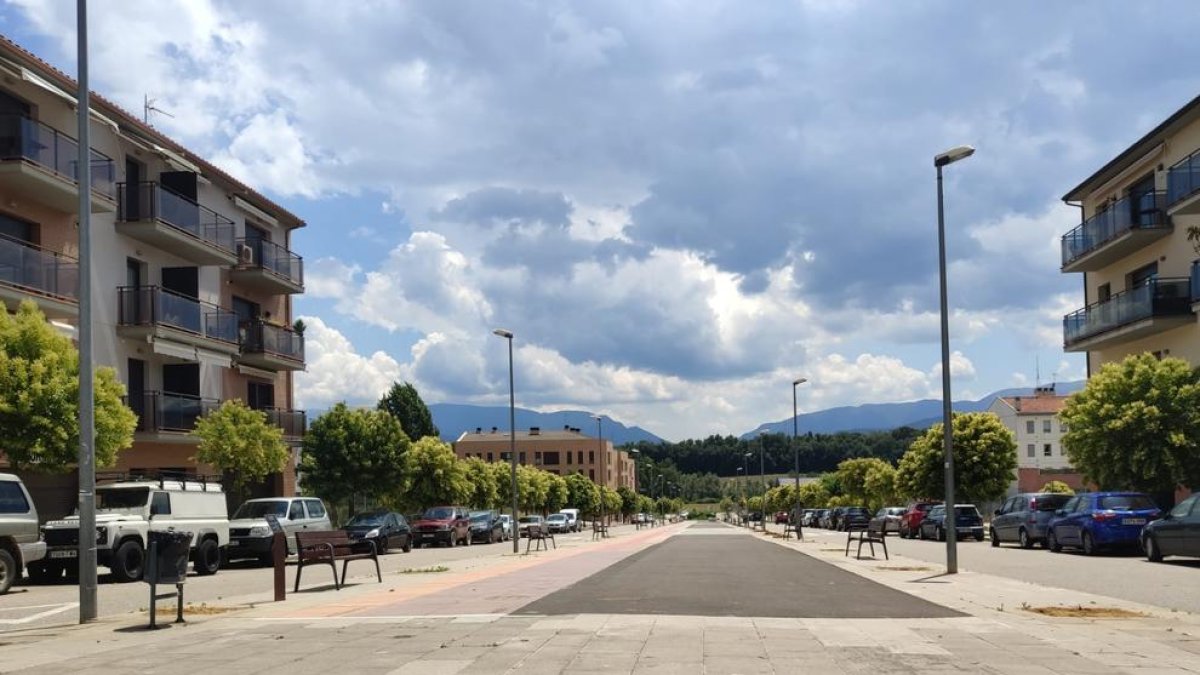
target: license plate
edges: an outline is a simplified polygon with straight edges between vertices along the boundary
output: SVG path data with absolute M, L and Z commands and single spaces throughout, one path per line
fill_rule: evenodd
M 1145 525 L 1147 521 L 1145 518 L 1125 518 L 1121 520 L 1123 525 Z
M 51 551 L 49 555 L 50 558 L 58 559 L 63 558 L 78 558 L 78 551 L 74 549 L 69 549 L 67 550 L 59 550 Z

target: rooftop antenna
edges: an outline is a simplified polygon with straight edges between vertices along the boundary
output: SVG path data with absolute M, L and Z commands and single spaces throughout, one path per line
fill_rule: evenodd
M 149 126 L 149 119 L 152 112 L 164 115 L 170 118 L 174 118 L 174 115 L 165 110 L 155 106 L 157 99 L 150 99 L 146 93 L 144 96 L 144 107 L 143 122 Z
M 1035 387 L 1041 387 L 1040 370 L 1040 358 L 1035 354 Z

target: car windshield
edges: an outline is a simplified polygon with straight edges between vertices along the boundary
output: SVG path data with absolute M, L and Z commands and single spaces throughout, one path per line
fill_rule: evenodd
M 957 516 L 974 516 L 979 515 L 976 506 L 955 506 L 955 512 Z
M 287 514 L 288 502 L 284 501 L 262 501 L 260 502 L 247 502 L 242 504 L 234 515 L 234 519 L 247 519 L 262 518 L 268 515 L 274 515 L 281 518 Z
M 1156 504 L 1148 497 L 1141 495 L 1124 495 L 1120 496 L 1104 496 L 1099 499 L 1099 509 L 1126 511 L 1133 510 L 1150 510 L 1157 509 Z
M 436 507 L 432 508 L 426 509 L 422 516 L 423 519 L 436 520 L 441 520 L 452 519 L 454 515 L 454 509 L 447 507 Z
M 905 509 L 900 507 L 887 508 L 887 515 L 893 515 L 897 516 L 905 514 Z
M 1035 503 L 1036 510 L 1041 511 L 1054 511 L 1062 507 L 1071 497 L 1067 495 L 1049 495 L 1036 498 Z
M 486 512 L 477 513 L 471 514 L 470 519 L 473 522 L 482 522 L 486 521 L 490 519 L 490 514 Z
M 536 523 L 540 521 L 540 517 L 534 516 L 528 516 L 522 517 L 519 520 L 520 523 Z
M 139 511 L 147 505 L 149 497 L 149 488 L 97 488 L 96 493 L 96 507 L 99 512 L 130 512 Z
M 385 514 L 376 514 L 358 514 L 351 518 L 346 524 L 348 526 L 369 526 L 373 527 L 383 525 L 385 520 Z
M 553 514 L 548 517 L 547 520 L 552 520 L 556 521 L 561 520 L 566 520 L 567 516 L 559 514 Z

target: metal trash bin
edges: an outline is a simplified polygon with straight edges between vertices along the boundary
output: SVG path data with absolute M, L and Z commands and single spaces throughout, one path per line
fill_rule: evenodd
M 143 580 L 150 585 L 150 628 L 156 628 L 156 603 L 158 599 L 175 598 L 177 614 L 175 623 L 183 623 L 183 586 L 186 579 L 193 533 L 181 531 L 170 530 L 166 531 L 149 531 L 148 536 L 148 558 Z M 157 591 L 157 584 L 172 584 L 176 587 L 174 593 L 159 595 Z

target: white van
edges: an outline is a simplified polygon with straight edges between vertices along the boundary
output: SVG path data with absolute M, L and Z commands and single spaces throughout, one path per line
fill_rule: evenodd
M 582 527 L 582 523 L 580 519 L 580 510 L 576 508 L 567 508 L 565 509 L 561 509 L 559 513 L 564 514 L 568 516 L 568 531 L 577 532 L 581 531 Z

